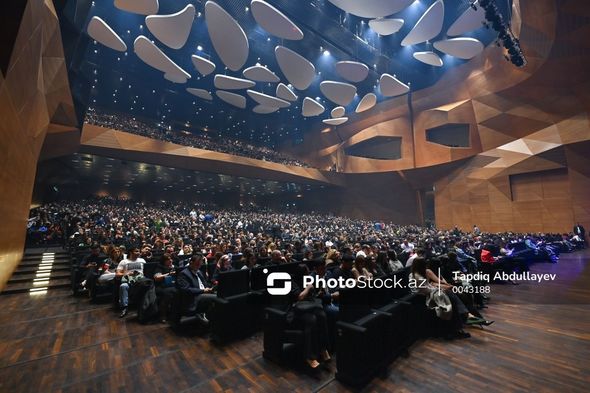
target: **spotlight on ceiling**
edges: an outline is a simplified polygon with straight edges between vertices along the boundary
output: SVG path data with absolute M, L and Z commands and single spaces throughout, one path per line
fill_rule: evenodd
M 508 24 L 504 19 L 498 8 L 493 0 L 480 0 L 479 4 L 485 11 L 485 17 L 488 23 L 485 23 L 486 27 L 492 26 L 491 27 L 498 32 L 498 38 L 502 43 L 507 52 L 506 58 L 518 67 L 523 67 L 528 63 L 520 46 L 519 39 L 515 37 Z
M 323 52 L 323 56 L 330 56 L 330 52 L 328 50 L 324 50 Z

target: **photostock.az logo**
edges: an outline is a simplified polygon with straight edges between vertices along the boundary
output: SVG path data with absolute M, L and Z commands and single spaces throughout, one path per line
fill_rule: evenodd
M 284 272 L 273 272 L 268 275 L 266 280 L 267 288 L 268 293 L 272 295 L 286 295 L 290 293 L 292 288 L 291 279 L 291 274 Z M 269 269 L 264 269 L 263 273 L 267 274 Z

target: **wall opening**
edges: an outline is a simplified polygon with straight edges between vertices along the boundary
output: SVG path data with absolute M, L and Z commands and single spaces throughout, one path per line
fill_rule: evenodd
M 345 154 L 352 156 L 384 160 L 396 160 L 402 158 L 401 149 L 402 138 L 400 137 L 378 136 L 358 143 L 349 147 L 345 148 Z
M 471 147 L 469 128 L 469 124 L 459 123 L 452 123 L 429 129 L 426 130 L 426 140 L 429 142 L 455 148 L 459 147 L 464 148 Z

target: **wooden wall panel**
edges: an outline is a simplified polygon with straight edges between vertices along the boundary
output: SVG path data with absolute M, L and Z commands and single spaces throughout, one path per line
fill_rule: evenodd
M 38 157 L 44 141 L 46 132 L 56 112 L 60 111 L 60 118 L 63 125 L 76 126 L 76 120 L 70 95 L 58 21 L 51 0 L 29 0 L 26 6 L 6 74 L 0 74 L 0 164 L 2 169 L 0 173 L 0 214 L 2 221 L 0 228 L 0 291 L 19 262 L 22 255 L 26 228 Z

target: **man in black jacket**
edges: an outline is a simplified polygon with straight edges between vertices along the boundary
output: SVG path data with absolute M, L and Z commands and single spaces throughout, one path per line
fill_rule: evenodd
M 200 270 L 203 260 L 203 254 L 195 254 L 190 258 L 188 266 L 178 275 L 176 283 L 179 291 L 182 293 L 182 306 L 184 315 L 196 315 L 202 323 L 209 323 L 204 314 L 209 310 L 216 298 L 210 285 Z

